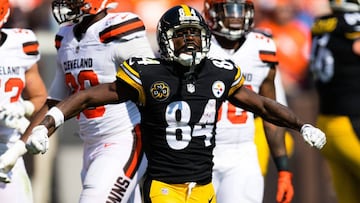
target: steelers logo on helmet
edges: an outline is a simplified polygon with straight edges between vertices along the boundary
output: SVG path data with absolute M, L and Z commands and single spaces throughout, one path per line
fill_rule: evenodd
M 164 82 L 160 81 L 157 81 L 151 85 L 150 91 L 153 98 L 159 101 L 163 101 L 167 99 L 169 97 L 170 93 L 170 89 L 168 84 Z
M 212 86 L 212 91 L 214 95 L 216 98 L 220 98 L 223 94 L 225 91 L 225 84 L 221 81 L 215 81 Z

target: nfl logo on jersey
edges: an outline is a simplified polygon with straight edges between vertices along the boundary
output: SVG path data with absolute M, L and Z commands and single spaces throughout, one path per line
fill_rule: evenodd
M 195 91 L 195 85 L 193 84 L 187 84 L 187 91 L 190 93 L 194 93 Z

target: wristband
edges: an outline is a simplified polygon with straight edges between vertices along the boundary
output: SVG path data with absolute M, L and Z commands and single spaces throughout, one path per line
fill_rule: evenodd
M 61 111 L 60 109 L 55 106 L 53 107 L 47 112 L 46 116 L 50 116 L 54 119 L 55 123 L 55 128 L 56 128 L 63 124 L 64 122 L 64 115 Z
M 278 171 L 289 171 L 288 161 L 288 157 L 285 155 L 282 156 L 274 157 L 274 162 Z

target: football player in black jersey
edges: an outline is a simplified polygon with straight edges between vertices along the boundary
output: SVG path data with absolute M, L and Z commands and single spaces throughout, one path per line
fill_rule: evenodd
M 164 202 L 181 203 L 216 202 L 214 190 L 211 182 L 212 166 L 212 151 L 214 147 L 214 135 L 218 109 L 223 101 L 227 99 L 238 106 L 262 116 L 266 120 L 278 125 L 287 127 L 300 131 L 306 142 L 318 148 L 322 148 L 326 141 L 324 133 L 318 129 L 302 121 L 291 111 L 286 107 L 270 99 L 263 97 L 244 87 L 240 69 L 230 61 L 206 57 L 210 44 L 210 32 L 200 13 L 187 5 L 179 5 L 170 9 L 162 16 L 158 25 L 157 39 L 160 50 L 161 58 L 157 59 L 141 58 L 131 58 L 121 65 L 117 74 L 117 80 L 112 83 L 98 85 L 68 97 L 50 110 L 36 130 L 27 130 L 22 138 L 32 153 L 47 152 L 48 136 L 66 120 L 76 115 L 85 108 L 90 107 L 129 100 L 133 100 L 138 104 L 142 119 L 141 126 L 144 149 L 148 159 L 147 178 L 144 184 L 144 196 L 145 202 Z
M 360 75 L 360 1 L 356 0 L 346 0 L 340 1 L 330 0 L 330 7 L 328 13 L 318 17 L 315 22 L 312 28 L 313 38 L 313 45 L 311 65 L 314 74 L 320 102 L 320 112 L 317 123 L 318 127 L 322 129 L 326 134 L 328 142 L 322 153 L 329 164 L 331 170 L 331 174 L 337 197 L 339 203 L 356 203 L 360 202 L 360 196 L 359 192 L 360 184 L 360 110 L 359 106 L 360 100 L 360 85 L 359 81 Z

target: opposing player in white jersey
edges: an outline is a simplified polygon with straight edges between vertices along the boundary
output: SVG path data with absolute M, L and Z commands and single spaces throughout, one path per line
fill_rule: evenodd
M 272 39 L 264 34 L 256 31 L 252 31 L 254 12 L 254 8 L 251 1 L 239 0 L 205 0 L 204 9 L 205 17 L 213 34 L 209 56 L 229 58 L 240 66 L 245 79 L 244 85 L 255 92 L 272 99 L 276 99 L 274 82 L 276 73 L 275 67 L 278 62 L 276 56 L 276 47 Z M 213 181 L 217 197 L 217 201 L 223 203 L 241 202 L 254 203 L 260 203 L 263 201 L 264 179 L 261 173 L 254 137 L 255 133 L 254 114 L 234 106 L 230 103 L 225 101 L 219 111 L 219 114 L 216 133 L 216 146 L 214 150 L 214 158 Z M 288 170 L 287 157 L 284 139 L 284 129 L 275 126 L 267 122 L 264 122 L 264 127 L 271 152 L 279 172 L 277 202 L 290 202 L 293 195 L 293 187 L 291 181 L 291 174 Z M 279 89 L 279 94 L 283 89 Z M 280 86 L 276 88 L 282 88 L 281 84 Z
M 49 90 L 49 97 L 39 116 L 43 116 L 49 108 L 70 94 L 76 93 L 89 87 L 115 80 L 117 69 L 122 62 L 132 56 L 141 56 L 153 57 L 154 55 L 146 35 L 144 24 L 138 16 L 130 12 L 116 13 L 107 13 L 108 9 L 114 8 L 118 4 L 111 1 L 79 0 L 74 1 L 54 0 L 52 4 L 53 15 L 60 25 L 60 29 L 56 35 L 55 44 L 57 51 L 57 68 L 55 77 Z M 138 126 L 141 117 L 135 104 L 129 101 L 124 103 L 107 105 L 86 109 L 77 116 L 80 130 L 80 137 L 84 141 L 83 166 L 81 173 L 82 185 L 83 186 L 79 202 L 93 203 L 106 202 L 134 202 L 134 189 L 146 170 L 146 158 L 142 150 L 141 136 Z
M 38 47 L 39 45 L 36 37 L 32 31 L 28 29 L 11 28 L 2 28 L 10 14 L 10 6 L 8 0 L 0 0 L 0 94 L 0 155 L 3 155 L 6 150 L 11 147 L 18 146 L 24 150 L 24 143 L 18 140 L 30 122 L 28 120 L 34 112 L 39 110 L 45 101 L 47 95 L 46 88 L 40 76 L 37 63 L 40 58 Z M 33 201 L 31 184 L 21 156 L 15 163 L 11 171 L 0 170 L 0 202 L 23 203 L 32 203 Z M 0 157 L 0 169 L 3 163 Z

